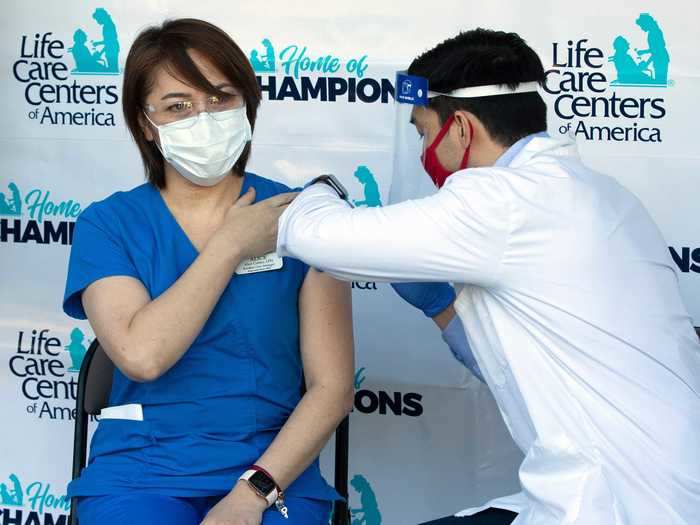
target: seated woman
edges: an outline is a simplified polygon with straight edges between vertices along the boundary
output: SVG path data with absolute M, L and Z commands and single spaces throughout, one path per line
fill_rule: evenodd
M 74 39 L 73 46 L 67 50 L 73 55 L 76 66 L 73 72 L 92 73 L 98 73 L 107 71 L 105 66 L 100 60 L 101 52 L 91 53 L 86 45 L 87 39 L 86 33 L 81 29 L 77 29 L 74 33 Z
M 273 255 L 277 218 L 294 196 L 284 185 L 244 172 L 261 92 L 253 72 L 241 49 L 221 29 L 202 21 L 181 18 L 143 31 L 133 43 L 125 65 L 123 96 L 125 120 L 141 154 L 149 182 L 91 205 L 77 219 L 69 266 L 63 310 L 72 317 L 88 320 L 106 352 L 116 366 L 110 402 L 93 437 L 88 466 L 69 487 L 69 496 L 77 497 L 80 525 L 141 524 L 196 525 L 325 524 L 337 493 L 322 479 L 317 458 L 326 441 L 351 408 L 353 395 L 353 363 L 350 294 L 348 286 L 295 260 Z M 302 398 L 302 376 L 307 384 Z
M 638 63 L 629 55 L 630 44 L 623 36 L 617 36 L 613 43 L 615 54 L 608 59 L 613 62 L 617 72 L 616 84 L 647 84 L 651 82 L 652 78 L 647 72 L 648 66 L 648 62 L 642 61 Z

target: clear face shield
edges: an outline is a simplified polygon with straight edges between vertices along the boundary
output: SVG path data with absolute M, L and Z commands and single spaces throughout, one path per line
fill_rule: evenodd
M 458 98 L 475 98 L 533 92 L 538 92 L 538 82 L 522 82 L 513 89 L 505 85 L 486 85 L 461 88 L 446 93 L 431 91 L 426 78 L 406 74 L 405 72 L 398 72 L 396 77 L 395 92 L 395 120 L 392 179 L 389 194 L 389 205 L 409 200 L 422 198 L 436 193 L 439 189 L 429 175 L 423 162 L 423 157 L 431 146 L 425 143 L 413 124 L 414 118 L 420 117 L 420 112 L 426 110 L 429 100 L 434 97 L 443 96 Z M 437 160 L 427 158 L 427 166 L 434 165 Z M 439 133 L 435 141 L 442 140 L 444 135 Z

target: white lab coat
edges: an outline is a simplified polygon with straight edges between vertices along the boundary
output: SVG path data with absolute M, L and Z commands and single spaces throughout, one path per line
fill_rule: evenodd
M 680 296 L 674 264 L 660 232 L 638 199 L 613 179 L 591 171 L 580 162 L 573 144 L 537 136 L 505 167 L 470 169 L 455 173 L 435 196 L 383 208 L 351 209 L 328 188 L 318 184 L 301 193 L 281 218 L 277 253 L 297 257 L 317 267 L 348 278 L 399 281 L 453 281 L 459 289 L 455 307 L 466 330 L 471 347 L 513 438 L 526 456 L 519 470 L 522 493 L 486 504 L 520 512 L 515 525 L 651 525 L 700 524 L 700 345 Z

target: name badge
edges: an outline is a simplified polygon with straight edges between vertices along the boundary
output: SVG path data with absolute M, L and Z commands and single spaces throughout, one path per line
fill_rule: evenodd
M 100 413 L 100 419 L 116 419 L 138 421 L 143 421 L 144 419 L 142 405 L 138 404 L 125 404 L 127 405 L 122 405 L 103 408 Z
M 279 256 L 274 252 L 272 252 L 265 255 L 248 259 L 239 264 L 235 271 L 236 274 L 241 275 L 278 270 L 283 267 L 283 258 Z

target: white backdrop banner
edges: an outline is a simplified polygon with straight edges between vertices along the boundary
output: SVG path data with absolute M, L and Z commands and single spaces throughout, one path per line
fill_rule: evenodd
M 615 2 L 592 0 L 586 3 L 445 0 L 436 6 L 412 0 L 400 3 L 359 0 L 354 2 L 214 1 L 193 3 L 182 0 L 53 2 L 5 1 L 0 34 L 1 91 L 0 108 L 5 124 L 0 130 L 0 264 L 3 280 L 0 308 L 0 399 L 4 400 L 0 441 L 0 524 L 66 524 L 69 504 L 64 495 L 70 471 L 77 370 L 93 336 L 89 324 L 68 319 L 60 309 L 75 219 L 89 203 L 143 182 L 143 167 L 121 116 L 121 82 L 126 53 L 139 30 L 170 17 L 195 17 L 211 21 L 226 30 L 249 56 L 264 94 L 254 137 L 250 171 L 297 187 L 320 173 L 336 173 L 360 206 L 385 205 L 391 180 L 394 106 L 394 72 L 407 66 L 416 55 L 462 30 L 483 27 L 519 32 L 539 54 L 548 72 L 544 95 L 549 106 L 549 133 L 574 135 L 586 163 L 617 178 L 640 197 L 659 224 L 676 264 L 684 298 L 696 325 L 700 325 L 700 232 L 696 215 L 700 183 L 698 136 L 700 79 L 697 31 L 700 7 L 696 1 Z M 518 489 L 517 468 L 521 458 L 487 389 L 456 364 L 433 324 L 395 296 L 387 284 L 353 282 L 357 364 L 355 410 L 351 416 L 350 501 L 355 525 L 411 524 L 441 516 Z M 322 453 L 322 468 L 332 480 L 332 446 Z M 655 81 L 629 65 L 647 60 Z M 657 23 L 635 23 L 644 12 Z

